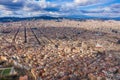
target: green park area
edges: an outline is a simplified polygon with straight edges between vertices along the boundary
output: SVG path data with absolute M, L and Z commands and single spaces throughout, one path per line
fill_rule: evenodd
M 4 76 L 6 76 L 10 74 L 11 69 L 5 69 L 2 74 Z
M 8 76 L 10 74 L 11 70 L 11 68 L 8 68 L 4 69 L 4 68 L 0 70 L 0 76 Z

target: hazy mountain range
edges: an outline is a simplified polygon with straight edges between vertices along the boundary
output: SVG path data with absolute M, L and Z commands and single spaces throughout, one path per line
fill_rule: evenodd
M 100 20 L 120 20 L 120 17 L 113 18 L 101 17 L 93 17 L 81 15 L 82 16 L 72 16 L 62 17 L 58 17 L 44 16 L 30 17 L 21 18 L 19 17 L 2 17 L 0 18 L 0 22 L 12 22 L 17 21 L 30 20 L 38 20 L 42 19 L 46 20 L 50 20 L 54 19 L 52 20 L 65 19 L 78 20 L 85 20 L 89 19 Z

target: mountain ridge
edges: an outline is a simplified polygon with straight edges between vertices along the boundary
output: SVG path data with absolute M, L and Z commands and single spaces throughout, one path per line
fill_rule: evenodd
M 77 20 L 85 20 L 89 19 L 98 20 L 116 20 L 120 21 L 120 17 L 113 18 L 101 17 L 95 17 L 80 15 L 82 16 L 68 16 L 64 17 L 66 16 L 62 17 L 57 17 L 47 16 L 43 16 L 29 17 L 22 17 L 24 18 L 20 17 L 0 17 L 0 22 L 13 22 L 20 21 L 29 20 L 27 21 L 32 20 L 37 20 L 41 19 L 48 20 L 53 20 L 64 19 Z

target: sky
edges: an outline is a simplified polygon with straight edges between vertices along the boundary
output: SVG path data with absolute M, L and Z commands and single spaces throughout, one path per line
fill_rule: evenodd
M 0 17 L 26 17 L 43 16 L 49 16 L 58 17 L 67 16 L 65 17 L 70 16 L 84 16 L 101 17 L 109 17 L 111 18 L 120 17 L 120 0 L 0 0 Z

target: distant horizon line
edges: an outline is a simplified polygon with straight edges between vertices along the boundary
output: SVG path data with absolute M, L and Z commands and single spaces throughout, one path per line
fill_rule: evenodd
M 66 17 L 62 16 L 64 17 L 60 17 L 46 16 L 39 16 L 25 17 L 17 17 L 13 16 L 15 17 L 9 16 L 11 17 L 5 16 L 7 17 L 0 17 L 0 22 L 14 22 L 19 21 L 30 20 L 28 21 L 33 20 L 42 20 L 40 19 L 47 20 L 54 20 L 63 19 L 76 20 L 80 21 L 85 20 L 104 20 L 102 21 L 107 20 L 113 20 L 120 21 L 120 17 L 115 18 L 111 18 L 107 17 L 109 18 L 103 17 L 88 17 L 90 16 L 84 17 L 85 16 L 77 17 L 72 16 L 74 17 Z

